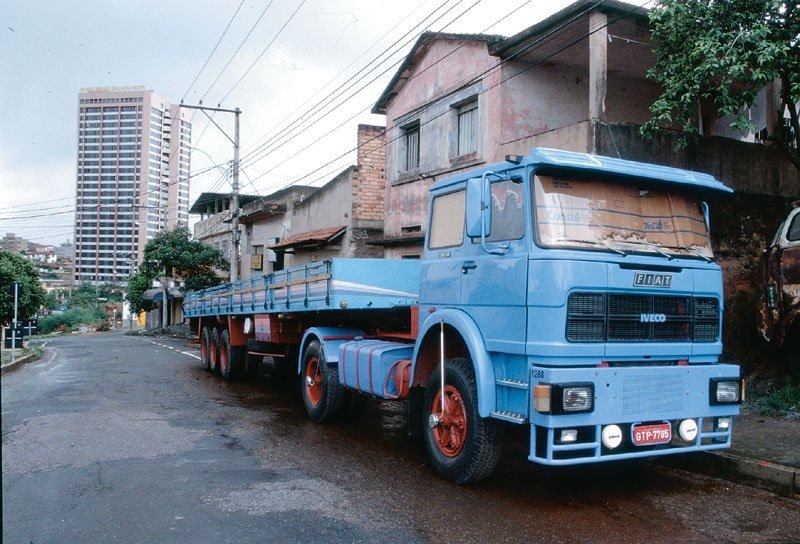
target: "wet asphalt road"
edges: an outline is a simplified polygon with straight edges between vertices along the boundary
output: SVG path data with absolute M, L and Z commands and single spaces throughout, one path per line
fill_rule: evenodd
M 248 382 L 225 383 L 200 369 L 196 348 L 182 340 L 126 336 L 110 333 L 51 339 L 44 358 L 2 377 L 2 473 L 3 543 L 82 542 L 404 542 L 800 542 L 800 502 L 745 487 L 647 463 L 608 464 L 553 470 L 525 462 L 524 436 L 509 440 L 497 472 L 487 483 L 460 488 L 438 479 L 428 466 L 423 445 L 407 440 L 403 404 L 370 402 L 363 418 L 355 423 L 323 427 L 306 420 L 299 397 L 263 375 Z

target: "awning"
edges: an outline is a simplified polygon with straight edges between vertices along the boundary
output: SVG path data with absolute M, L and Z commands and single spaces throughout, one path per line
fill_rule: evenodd
M 316 248 L 330 243 L 344 234 L 347 230 L 347 226 L 340 226 L 310 231 L 293 235 L 281 241 L 277 244 L 268 247 L 269 249 L 276 250 L 285 250 L 291 248 Z
M 159 303 L 163 298 L 163 290 L 160 288 L 154 288 L 148 290 L 143 293 L 142 298 L 144 300 L 158 301 Z M 176 299 L 183 299 L 183 294 L 179 291 L 175 289 L 168 290 L 168 301 Z

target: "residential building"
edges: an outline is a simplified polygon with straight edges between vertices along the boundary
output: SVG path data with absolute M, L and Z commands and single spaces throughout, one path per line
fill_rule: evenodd
M 232 234 L 231 217 L 232 195 L 228 193 L 217 193 L 207 192 L 200 195 L 189 210 L 189 214 L 200 215 L 200 220 L 193 225 L 193 238 L 208 244 L 221 251 L 225 259 L 230 262 L 232 250 Z M 252 202 L 261 200 L 260 196 L 240 194 L 238 198 L 240 209 Z M 229 278 L 229 270 L 219 271 L 220 275 L 225 279 Z
M 358 150 L 356 164 L 349 166 L 321 187 L 295 184 L 263 197 L 240 195 L 240 234 L 239 277 L 243 279 L 269 273 L 293 266 L 336 257 L 383 257 L 383 248 L 379 243 L 383 235 L 385 180 L 385 150 L 384 127 L 359 124 L 357 135 Z M 231 194 L 203 193 L 189 211 L 202 217 L 194 226 L 194 237 L 222 250 L 226 259 L 231 259 Z M 220 271 L 224 278 L 228 271 Z
M 16 236 L 16 233 L 6 233 L 4 237 L 0 241 L 0 249 L 15 253 L 27 253 L 29 244 L 29 240 Z
M 302 201 L 295 204 L 292 211 L 290 235 L 277 243 L 268 246 L 287 267 L 338 257 L 383 257 L 383 247 L 374 244 L 383 238 L 385 179 L 385 140 L 384 127 L 359 124 L 357 135 L 357 161 Z
M 677 134 L 665 132 L 652 140 L 642 140 L 638 128 L 650 118 L 649 108 L 661 91 L 645 74 L 654 63 L 646 10 L 614 0 L 601 3 L 579 0 L 565 9 L 511 37 L 436 33 L 424 33 L 417 41 L 374 106 L 373 113 L 387 115 L 385 248 L 387 257 L 407 257 L 421 255 L 422 231 L 427 212 L 427 192 L 434 182 L 459 172 L 504 160 L 507 155 L 526 155 L 532 147 L 542 146 L 657 163 L 708 172 L 741 191 L 787 194 L 796 189 L 796 170 L 774 147 L 745 143 L 756 140 L 753 134 L 733 131 L 714 115 L 713 104 L 703 104 L 704 139 L 692 147 L 676 153 Z M 774 90 L 769 85 L 754 107 L 758 134 L 776 125 L 769 106 Z
M 74 276 L 77 281 L 124 283 L 140 262 L 146 243 L 158 233 L 180 225 L 188 226 L 191 125 L 185 112 L 167 98 L 143 87 L 113 88 L 85 88 L 79 93 L 76 210 L 74 237 Z
M 295 207 L 299 206 L 319 188 L 303 185 L 292 185 L 245 205 L 240 212 L 240 222 L 242 233 L 240 252 L 241 262 L 241 278 L 261 275 L 283 269 L 288 265 L 285 252 L 276 252 L 268 248 L 279 243 L 291 235 Z

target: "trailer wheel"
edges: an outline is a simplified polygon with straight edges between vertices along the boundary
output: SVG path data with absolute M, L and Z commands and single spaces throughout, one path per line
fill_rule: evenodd
M 488 477 L 493 471 L 499 459 L 501 447 L 501 431 L 494 420 L 479 417 L 477 406 L 477 386 L 471 363 L 465 359 L 458 358 L 445 361 L 445 409 L 443 415 L 441 408 L 441 370 L 439 366 L 433 373 L 425 393 L 424 408 L 424 434 L 426 446 L 433 468 L 444 478 L 458 484 L 478 482 Z
M 301 378 L 301 393 L 308 416 L 314 421 L 322 423 L 333 421 L 339 416 L 344 398 L 344 389 L 339 381 L 337 367 L 326 364 L 319 341 L 314 340 L 309 343 L 304 353 Z
M 219 354 L 220 336 L 219 329 L 214 328 L 211 333 L 209 348 L 209 369 L 212 374 L 219 374 Z
M 210 350 L 211 332 L 210 328 L 206 326 L 207 327 L 203 327 L 201 334 L 200 350 L 201 360 L 201 367 L 205 370 L 210 370 Z
M 230 332 L 226 329 L 221 332 L 219 343 L 219 358 L 218 362 L 219 372 L 223 379 L 230 380 L 234 377 L 235 373 L 233 369 L 233 350 L 230 343 Z

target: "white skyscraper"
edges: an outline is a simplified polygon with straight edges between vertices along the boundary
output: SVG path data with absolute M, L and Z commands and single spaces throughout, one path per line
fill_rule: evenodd
M 140 261 L 146 243 L 159 232 L 180 225 L 188 226 L 191 126 L 184 111 L 159 94 L 140 87 L 82 89 L 79 95 L 76 210 L 74 240 L 75 277 L 76 281 L 124 283 Z

